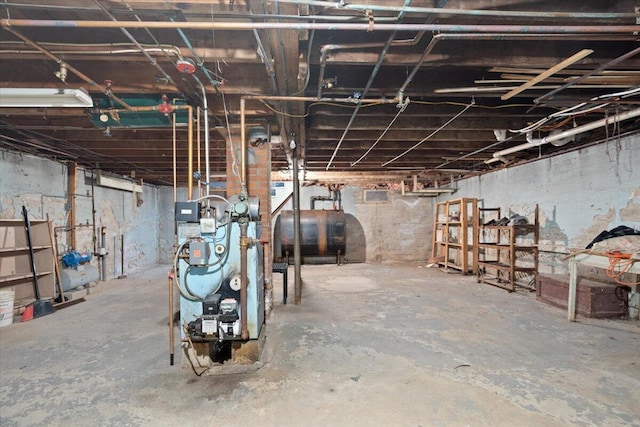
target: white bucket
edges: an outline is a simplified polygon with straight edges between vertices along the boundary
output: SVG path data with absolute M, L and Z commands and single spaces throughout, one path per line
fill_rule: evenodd
M 11 325 L 13 322 L 14 296 L 14 290 L 0 290 L 0 327 Z

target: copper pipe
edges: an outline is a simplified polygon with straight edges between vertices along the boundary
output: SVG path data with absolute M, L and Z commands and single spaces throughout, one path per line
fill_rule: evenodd
M 89 77 L 84 74 L 74 67 L 67 63 L 36 43 L 12 28 L 9 28 L 3 25 L 4 28 L 26 43 L 39 51 L 49 58 L 55 61 L 62 66 L 64 66 L 70 71 L 87 83 L 91 86 L 97 86 L 102 92 L 107 92 L 107 88 L 99 84 Z M 115 95 L 111 94 L 112 97 L 125 108 L 129 109 L 131 106 L 127 103 Z
M 196 111 L 196 123 L 197 145 L 197 169 L 200 177 L 202 172 L 201 169 L 201 137 L 200 132 L 201 134 L 200 123 L 200 115 L 201 113 L 199 105 Z M 198 198 L 202 197 L 201 179 L 199 178 L 198 181 L 198 195 L 197 193 Z
M 193 108 L 190 106 L 188 106 L 188 196 L 189 200 L 193 200 Z
M 558 25 L 466 25 L 444 24 L 377 24 L 372 27 L 367 23 L 288 23 L 266 22 L 175 22 L 153 21 L 119 21 L 73 20 L 40 20 L 18 19 L 0 19 L 0 26 L 10 31 L 10 27 L 44 27 L 67 28 L 116 28 L 171 29 L 216 30 L 286 29 L 301 31 L 306 30 L 331 30 L 354 31 L 423 31 L 460 33 L 477 32 L 533 33 L 537 34 L 558 33 L 607 34 L 640 32 L 640 25 L 580 25 L 576 26 Z
M 246 221 L 242 221 L 239 223 L 240 229 L 240 245 L 241 261 L 240 259 L 241 267 L 241 287 L 240 291 L 241 313 L 241 337 L 244 341 L 249 339 L 249 333 L 247 323 L 247 315 L 248 317 L 247 308 L 247 290 L 248 284 L 247 269 L 247 254 L 248 246 L 247 229 L 248 225 Z
M 174 366 L 174 323 L 173 319 L 174 315 L 173 302 L 173 280 L 171 276 L 174 273 L 170 271 L 169 274 L 168 284 L 169 286 L 169 335 L 170 357 L 170 366 Z
M 176 173 L 176 145 L 175 126 L 176 120 L 175 115 L 175 111 L 180 110 L 188 110 L 188 194 L 189 200 L 193 200 L 193 107 L 189 105 L 170 105 L 173 113 L 173 138 L 174 140 L 173 153 L 174 185 L 174 203 L 177 199 L 176 190 L 177 182 Z M 115 109 L 99 110 L 98 113 L 105 112 L 133 112 L 158 111 L 158 106 L 143 106 L 141 107 L 131 107 L 125 110 L 119 109 Z
M 173 165 L 172 163 L 173 169 L 173 197 L 174 205 L 177 201 L 177 151 L 176 125 L 176 115 L 175 110 L 172 116 L 173 120 L 172 121 L 172 159 Z

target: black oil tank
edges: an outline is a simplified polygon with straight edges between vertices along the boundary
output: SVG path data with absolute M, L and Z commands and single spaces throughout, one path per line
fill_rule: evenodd
M 301 210 L 300 215 L 301 241 L 301 256 L 330 256 L 340 254 L 344 255 L 346 246 L 346 217 L 344 211 L 340 210 Z M 280 241 L 281 253 L 274 256 L 286 256 L 288 251 L 289 256 L 293 256 L 294 246 L 294 230 L 293 211 L 283 211 L 276 221 L 275 228 L 276 234 L 275 238 Z

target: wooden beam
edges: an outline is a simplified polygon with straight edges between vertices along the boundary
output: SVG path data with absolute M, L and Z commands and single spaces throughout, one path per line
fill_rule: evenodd
M 538 75 L 534 77 L 527 82 L 501 96 L 501 100 L 507 100 L 518 94 L 537 83 L 542 81 L 559 71 L 569 66 L 591 54 L 594 51 L 590 49 L 584 49 L 582 50 Z

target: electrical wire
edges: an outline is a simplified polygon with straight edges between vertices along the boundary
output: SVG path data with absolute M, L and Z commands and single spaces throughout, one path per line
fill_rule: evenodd
M 208 371 L 211 368 L 203 366 L 202 365 L 197 357 L 196 358 L 197 363 L 200 368 L 204 368 L 204 370 L 199 373 L 196 370 L 195 366 L 189 353 L 189 347 L 186 350 L 186 355 L 194 373 L 199 377 Z M 186 341 L 189 345 L 194 355 L 197 354 L 194 346 L 188 331 L 187 324 L 183 325 L 185 336 Z
M 227 130 L 228 135 L 227 142 L 231 156 L 232 160 L 232 172 L 240 183 L 242 181 L 239 173 L 237 161 L 235 153 L 235 149 L 233 145 L 231 130 L 231 126 L 229 120 L 229 112 L 226 101 L 224 89 L 220 91 L 222 97 L 225 119 Z
M 363 159 L 367 156 L 384 136 L 393 125 L 398 118 L 400 114 L 404 112 L 409 104 L 410 99 L 407 97 L 401 107 L 392 120 L 386 128 L 378 138 L 371 146 L 359 159 L 349 165 L 352 167 L 359 163 Z
M 621 278 L 622 275 L 626 274 L 637 260 L 631 258 L 631 254 L 623 253 L 619 251 L 608 251 L 606 254 L 609 259 L 609 266 L 606 271 L 607 276 L 612 279 L 618 284 L 626 286 L 635 286 L 640 285 L 640 281 L 630 282 L 623 281 Z
M 337 107 L 354 109 L 357 108 L 355 105 L 351 105 L 347 103 L 337 103 L 326 101 L 317 101 L 310 104 L 307 107 L 305 114 L 299 114 L 299 115 L 287 113 L 283 111 L 276 109 L 270 105 L 265 100 L 261 100 L 262 104 L 276 114 L 288 117 L 295 118 L 305 118 L 309 116 L 311 108 L 320 105 L 325 105 Z M 365 108 L 380 105 L 384 105 L 380 102 L 363 103 L 361 108 Z
M 441 126 L 426 137 L 399 155 L 388 161 L 382 164 L 383 167 L 393 162 L 402 157 L 417 147 L 437 133 L 459 117 L 467 111 L 476 102 L 472 99 L 472 103 L 465 106 L 465 108 Z

